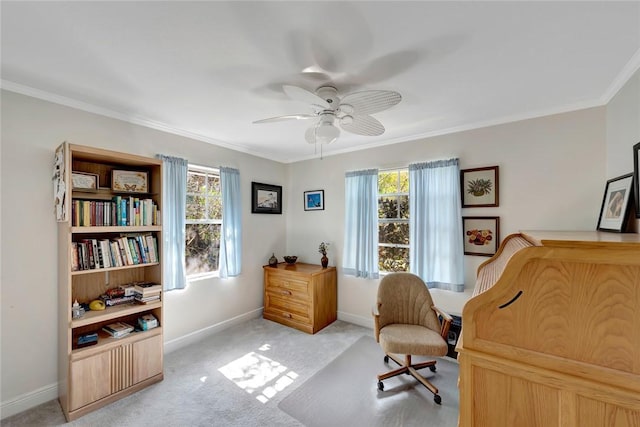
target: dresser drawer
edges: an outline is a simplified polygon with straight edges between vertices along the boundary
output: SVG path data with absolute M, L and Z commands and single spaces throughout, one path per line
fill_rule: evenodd
M 292 318 L 299 321 L 308 322 L 311 320 L 309 311 L 310 305 L 304 301 L 300 301 L 268 292 L 264 295 L 266 299 L 265 304 L 265 311 L 273 313 L 283 313 L 283 317 Z
M 308 281 L 276 274 L 270 274 L 267 282 L 265 291 L 270 292 L 277 295 L 288 296 L 296 299 L 308 301 L 309 299 L 309 285 Z

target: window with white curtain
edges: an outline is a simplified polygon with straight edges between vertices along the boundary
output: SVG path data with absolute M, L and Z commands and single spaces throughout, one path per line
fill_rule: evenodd
M 222 199 L 219 169 L 190 165 L 188 169 L 187 178 L 185 248 L 185 264 L 186 274 L 190 279 L 207 276 L 219 271 L 220 243 L 222 220 Z

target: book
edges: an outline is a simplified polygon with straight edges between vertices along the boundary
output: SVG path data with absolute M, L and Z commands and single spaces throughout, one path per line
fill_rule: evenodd
M 134 301 L 135 297 L 134 295 L 126 296 L 115 297 L 111 297 L 105 294 L 100 297 L 104 302 L 107 307 L 110 307 L 123 304 L 131 303 Z
M 147 296 L 151 294 L 155 294 L 162 291 L 162 286 L 159 284 L 151 282 L 134 282 L 133 284 L 135 292 L 140 294 L 143 296 Z
M 116 338 L 120 338 L 127 335 L 134 330 L 134 327 L 124 322 L 118 322 L 106 325 L 102 329 L 110 335 Z

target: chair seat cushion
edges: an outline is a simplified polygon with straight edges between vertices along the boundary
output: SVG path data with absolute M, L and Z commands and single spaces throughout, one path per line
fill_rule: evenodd
M 417 325 L 395 324 L 390 324 L 385 326 L 380 330 L 379 337 L 379 342 L 385 353 L 391 353 L 407 355 L 415 355 L 432 356 L 437 357 L 446 355 L 448 351 L 448 347 L 446 342 L 439 333 L 422 326 Z

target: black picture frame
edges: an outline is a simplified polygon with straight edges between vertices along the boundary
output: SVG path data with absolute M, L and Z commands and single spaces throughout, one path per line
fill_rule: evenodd
M 307 211 L 324 210 L 324 190 L 315 190 L 311 191 L 304 191 L 304 210 Z
M 632 197 L 633 185 L 633 173 L 629 173 L 609 180 L 607 181 L 604 194 L 597 226 L 597 231 L 622 232 L 626 230 L 627 222 L 629 215 L 630 201 Z
M 633 146 L 634 160 L 633 190 L 634 199 L 635 201 L 635 217 L 640 219 L 640 142 L 639 142 Z
M 462 208 L 475 207 L 499 207 L 499 166 L 491 166 L 489 167 L 484 167 L 460 170 L 460 189 L 462 200 Z
M 463 225 L 464 249 L 464 255 L 474 255 L 491 257 L 495 254 L 499 246 L 500 240 L 500 231 L 499 229 L 500 217 L 496 216 L 462 216 Z
M 252 213 L 271 214 L 282 214 L 282 186 L 254 182 L 251 183 L 252 188 L 251 192 L 252 196 Z

